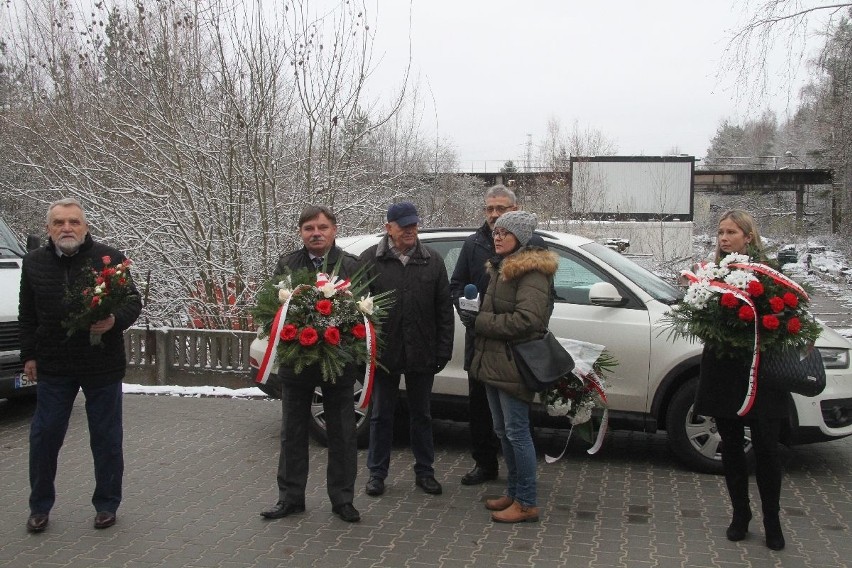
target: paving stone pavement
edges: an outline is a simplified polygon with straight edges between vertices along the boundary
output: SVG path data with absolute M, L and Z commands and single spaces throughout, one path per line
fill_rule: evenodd
M 27 434 L 33 404 L 0 401 L 0 472 L 3 511 L 0 517 L 0 566 L 27 567 L 341 567 L 423 567 L 470 568 L 504 566 L 567 567 L 840 567 L 852 561 L 852 438 L 786 450 L 787 468 L 781 504 L 787 549 L 776 553 L 764 547 L 756 486 L 751 482 L 756 513 L 748 539 L 736 544 L 724 538 L 730 511 L 721 477 L 688 472 L 668 453 L 664 436 L 615 432 L 598 455 L 588 456 L 582 443 L 572 443 L 567 456 L 554 465 L 539 461 L 540 523 L 515 525 L 493 524 L 481 501 L 500 494 L 505 479 L 474 488 L 460 485 L 460 478 L 469 468 L 466 425 L 447 421 L 436 424 L 436 472 L 445 489 L 442 496 L 425 495 L 413 485 L 412 456 L 404 443 L 396 443 L 386 495 L 375 499 L 364 494 L 366 451 L 359 451 L 360 467 L 355 504 L 362 514 L 362 522 L 348 525 L 331 513 L 324 486 L 325 449 L 313 443 L 306 513 L 275 521 L 261 520 L 259 511 L 274 503 L 280 409 L 279 401 L 134 395 L 125 395 L 125 494 L 115 527 L 101 531 L 93 530 L 92 471 L 82 394 L 77 402 L 59 466 L 57 502 L 45 533 L 27 534 L 24 525 L 28 513 Z M 562 438 L 554 431 L 538 431 L 537 445 L 552 452 Z

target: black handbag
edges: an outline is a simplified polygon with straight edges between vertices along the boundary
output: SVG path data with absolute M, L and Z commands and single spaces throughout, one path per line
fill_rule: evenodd
M 758 390 L 762 386 L 774 390 L 799 394 L 808 397 L 813 397 L 822 393 L 826 386 L 826 374 L 821 355 L 817 348 L 812 348 L 804 358 L 800 358 L 800 351 L 790 348 L 777 353 L 767 353 L 762 355 L 760 360 L 758 380 Z
M 573 370 L 574 366 L 573 358 L 562 346 L 557 339 L 551 332 L 547 331 L 543 338 L 526 342 L 511 345 L 515 358 L 515 362 L 526 388 L 534 392 L 541 392 L 553 386 L 556 381 Z

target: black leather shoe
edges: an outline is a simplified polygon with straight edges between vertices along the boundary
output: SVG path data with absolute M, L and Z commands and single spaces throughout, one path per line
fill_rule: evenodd
M 285 517 L 292 514 L 301 513 L 305 511 L 305 505 L 282 500 L 277 502 L 271 509 L 261 512 L 260 515 L 267 519 L 277 519 Z
M 442 493 L 442 489 L 441 485 L 437 482 L 433 476 L 422 476 L 416 478 L 416 485 L 422 489 L 426 493 L 435 495 L 439 495 Z
M 114 525 L 116 521 L 116 514 L 112 512 L 106 511 L 101 511 L 96 514 L 94 521 L 94 528 L 99 529 L 104 529 L 110 527 Z
M 344 521 L 352 523 L 360 521 L 360 514 L 351 503 L 346 503 L 337 505 L 332 508 L 333 513 L 339 516 Z
M 49 522 L 49 515 L 45 513 L 34 513 L 29 516 L 27 521 L 26 526 L 28 532 L 37 533 L 45 530 Z
M 385 490 L 384 480 L 380 478 L 376 477 L 371 477 L 368 481 L 366 485 L 366 494 L 370 496 L 378 496 L 383 494 Z
M 461 484 L 466 485 L 476 485 L 484 483 L 484 482 L 497 479 L 498 475 L 497 471 L 484 469 L 477 465 L 470 471 L 461 478 Z

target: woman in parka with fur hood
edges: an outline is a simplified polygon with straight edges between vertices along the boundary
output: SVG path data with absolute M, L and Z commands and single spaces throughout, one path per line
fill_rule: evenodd
M 494 226 L 493 233 L 497 255 L 485 264 L 491 279 L 475 324 L 475 349 L 470 371 L 472 376 L 485 384 L 495 432 L 501 442 L 508 473 L 507 493 L 500 498 L 487 500 L 485 506 L 492 511 L 492 521 L 509 523 L 537 521 L 539 513 L 536 491 L 536 456 L 530 431 L 529 413 L 534 394 L 525 388 L 513 358 L 510 345 L 541 338 L 546 333 L 553 306 L 551 287 L 559 262 L 557 254 L 538 247 L 527 246 L 537 223 L 536 215 L 522 211 L 510 211 L 499 217 Z

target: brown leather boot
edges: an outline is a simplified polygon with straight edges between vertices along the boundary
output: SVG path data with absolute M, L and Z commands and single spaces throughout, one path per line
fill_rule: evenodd
M 514 503 L 514 499 L 508 496 L 504 495 L 496 499 L 489 499 L 485 501 L 485 508 L 492 511 L 502 511 L 506 509 Z
M 492 513 L 491 517 L 493 522 L 508 523 L 531 522 L 538 522 L 539 508 L 523 506 L 519 502 L 515 501 L 506 509 Z

